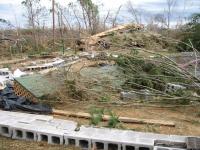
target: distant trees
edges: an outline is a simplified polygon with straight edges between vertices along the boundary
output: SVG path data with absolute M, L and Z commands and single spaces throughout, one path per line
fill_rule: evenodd
M 31 27 L 34 41 L 34 45 L 36 50 L 39 50 L 39 32 L 37 32 L 37 29 L 40 28 L 40 24 L 41 24 L 40 20 L 41 18 L 43 19 L 45 15 L 44 10 L 45 12 L 45 8 L 40 5 L 40 0 L 24 0 L 23 2 L 22 0 L 22 5 L 24 6 L 26 10 L 26 14 L 23 15 L 27 18 L 28 24 L 28 26 Z
M 189 24 L 188 22 L 182 29 L 182 42 L 187 43 L 192 43 L 193 47 L 200 51 L 200 13 L 195 13 L 197 14 L 193 14 L 190 18 Z M 181 42 L 180 46 L 180 50 L 183 51 L 191 51 L 193 50 L 192 47 L 188 47 L 186 44 L 182 44 Z
M 139 24 L 143 23 L 141 21 L 141 11 L 140 13 L 139 9 L 135 8 L 132 2 L 130 1 L 128 1 L 127 4 L 127 8 L 128 12 L 132 17 L 134 22 Z
M 97 31 L 97 30 L 99 23 L 99 11 L 98 6 L 93 3 L 92 0 L 78 0 L 78 1 L 80 5 L 82 10 L 82 14 L 84 21 L 84 23 L 87 30 L 88 28 L 91 34 L 95 34 Z
M 112 27 L 116 27 L 117 18 L 122 7 L 122 6 L 121 4 L 118 8 L 118 9 L 115 15 L 112 20 Z
M 166 23 L 167 29 L 170 29 L 172 17 L 173 12 L 176 5 L 176 0 L 166 0 L 167 5 L 167 9 L 165 10 L 166 18 Z

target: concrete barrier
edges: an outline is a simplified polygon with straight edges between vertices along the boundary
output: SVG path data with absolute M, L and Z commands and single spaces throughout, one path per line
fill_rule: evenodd
M 183 136 L 170 135 L 166 135 L 149 133 L 145 133 L 126 130 L 122 130 L 105 128 L 99 128 L 82 126 L 78 128 L 76 122 L 59 119 L 55 119 L 51 116 L 38 115 L 21 113 L 10 112 L 0 111 L 0 135 L 8 137 L 12 137 L 14 139 L 24 140 L 31 141 L 41 141 L 46 142 L 50 144 L 58 144 L 73 145 L 79 147 L 84 150 L 89 150 L 93 147 L 95 147 L 99 150 L 161 150 L 182 150 L 184 149 L 169 147 L 162 147 L 162 145 L 156 144 L 156 141 L 172 142 L 180 144 L 185 144 L 187 137 Z
M 175 148 L 163 147 L 159 147 L 155 146 L 153 150 L 184 150 L 186 149 Z
M 32 125 L 28 123 L 25 123 L 20 122 L 16 123 L 12 128 L 13 132 L 12 138 L 15 139 L 23 140 L 32 141 L 37 141 L 37 138 L 36 134 L 37 130 L 37 127 Z
M 18 119 L 17 117 L 8 117 L 5 115 L 0 115 L 0 135 L 7 137 L 12 137 L 12 126 L 17 123 Z
M 134 132 L 130 131 L 125 131 L 112 129 L 102 128 L 97 128 L 87 127 L 81 126 L 80 130 L 78 131 L 71 132 L 70 134 L 66 134 L 64 135 L 65 143 L 66 145 L 70 145 L 70 143 L 72 143 L 76 146 L 80 147 L 86 150 L 90 150 L 92 146 L 94 146 L 98 149 L 107 150 L 111 149 L 114 150 L 119 150 L 123 149 L 124 150 L 129 149 L 134 147 L 135 149 L 140 150 L 153 150 L 154 142 L 154 140 L 152 139 L 139 138 L 137 134 L 134 135 Z M 130 132 L 133 133 L 131 135 L 130 137 L 130 133 L 128 134 L 126 133 Z M 70 142 L 70 141 L 74 141 L 75 142 Z
M 37 141 L 41 141 L 46 142 L 49 144 L 63 144 L 64 142 L 64 137 L 63 139 L 64 132 L 65 131 L 61 129 L 57 129 L 57 126 L 55 126 L 49 123 L 49 121 L 37 120 L 36 120 L 31 123 L 31 124 L 37 127 L 36 129 L 37 131 L 37 137 L 38 137 Z
M 70 135 L 66 135 L 65 133 L 64 137 L 65 141 L 65 145 L 69 145 L 72 146 L 81 147 L 81 149 L 86 150 L 90 150 L 92 147 L 92 142 L 90 138 L 85 137 L 81 137 Z
M 10 127 L 11 126 L 5 125 L 0 124 L 0 135 L 7 137 L 11 137 L 12 135 L 12 131 Z
M 42 142 L 47 142 L 49 144 L 60 144 L 58 145 L 64 144 L 64 142 L 63 133 L 58 131 L 56 133 L 54 130 L 54 133 L 51 133 L 51 130 L 48 131 L 48 128 L 47 130 L 39 131 L 37 133 L 38 138 L 37 141 Z

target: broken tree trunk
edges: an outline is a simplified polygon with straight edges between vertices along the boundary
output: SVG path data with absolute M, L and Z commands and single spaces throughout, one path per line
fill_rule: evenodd
M 158 120 L 150 119 L 143 119 L 135 118 L 123 117 L 119 117 L 119 120 L 124 123 L 130 123 L 143 124 L 158 125 L 162 126 L 175 127 L 175 123 L 171 121 Z M 75 113 L 77 112 L 65 111 L 53 109 L 53 113 L 54 115 L 58 115 L 72 117 L 76 117 L 80 118 L 89 119 L 91 118 L 91 115 L 89 113 L 79 112 Z M 104 115 L 103 118 L 104 121 L 108 121 L 110 118 L 110 116 L 106 115 Z
M 96 44 L 97 44 L 100 39 L 109 35 L 113 33 L 113 32 L 117 32 L 129 29 L 134 29 L 139 30 L 144 28 L 143 25 L 135 24 L 128 24 L 124 25 L 121 25 L 114 28 L 112 28 L 103 32 L 96 34 L 87 38 L 81 41 L 86 45 L 88 46 L 92 46 Z

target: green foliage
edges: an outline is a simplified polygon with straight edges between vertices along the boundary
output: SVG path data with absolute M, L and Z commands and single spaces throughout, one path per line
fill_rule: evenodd
M 199 48 L 200 46 L 200 13 L 196 14 L 193 14 L 190 19 L 190 21 L 185 27 L 183 30 L 182 37 L 182 42 L 185 42 L 179 44 L 179 50 L 182 51 L 192 51 L 192 47 L 190 47 L 185 44 L 183 43 L 187 43 L 187 44 L 191 45 L 190 42 L 190 40 L 193 45 L 195 49 L 200 50 Z
M 112 99 L 107 95 L 100 97 L 99 102 L 108 102 Z
M 108 127 L 111 128 L 118 128 L 118 127 L 120 123 L 119 117 L 111 111 L 109 113 L 110 117 L 108 121 Z
M 137 49 L 132 49 L 131 52 L 132 55 L 138 55 L 139 54 L 139 50 Z
M 85 94 L 84 91 L 78 90 L 76 87 L 76 81 L 74 80 L 65 80 L 65 84 L 66 88 L 65 86 L 66 90 L 66 93 L 68 96 L 78 100 L 83 100 L 85 98 Z
M 185 80 L 180 70 L 175 68 L 170 65 L 165 63 L 165 61 L 160 61 L 159 57 L 158 60 L 147 60 L 144 58 L 135 55 L 131 53 L 131 55 L 127 56 L 123 55 L 118 57 L 116 60 L 116 64 L 118 65 L 119 69 L 121 69 L 125 76 L 126 80 L 122 86 L 123 90 L 131 90 L 136 89 L 134 90 L 145 89 L 152 89 L 163 92 L 165 91 L 166 85 L 168 83 L 181 83 L 190 84 L 193 82 L 190 80 Z M 170 95 L 174 96 L 183 97 L 181 96 L 187 97 L 192 94 L 188 91 L 184 91 L 183 90 L 173 93 L 167 93 Z M 186 101 L 182 100 L 183 103 L 188 103 L 188 101 Z
M 91 117 L 90 122 L 91 125 L 95 125 L 96 126 L 100 124 L 103 121 L 103 117 L 105 113 L 107 114 L 108 112 L 109 118 L 108 122 L 107 127 L 112 128 L 119 128 L 123 129 L 124 128 L 121 123 L 118 116 L 110 110 L 106 110 L 99 108 L 92 107 L 91 109 L 90 107 L 90 112 L 89 112 Z
M 90 112 L 91 117 L 90 124 L 97 126 L 98 125 L 99 125 L 100 122 L 102 122 L 104 113 L 104 109 L 92 108 L 91 107 Z

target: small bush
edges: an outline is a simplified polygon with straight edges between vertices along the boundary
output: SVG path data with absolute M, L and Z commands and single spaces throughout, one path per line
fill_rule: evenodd
M 90 110 L 91 120 L 90 118 L 90 123 L 91 125 L 95 125 L 95 126 L 99 125 L 100 122 L 102 122 L 104 113 L 104 109 L 92 108 Z
M 112 99 L 107 95 L 105 96 L 100 97 L 99 102 L 108 102 Z
M 120 121 L 118 116 L 111 111 L 109 113 L 110 117 L 108 121 L 108 127 L 111 128 L 116 128 L 120 125 Z

